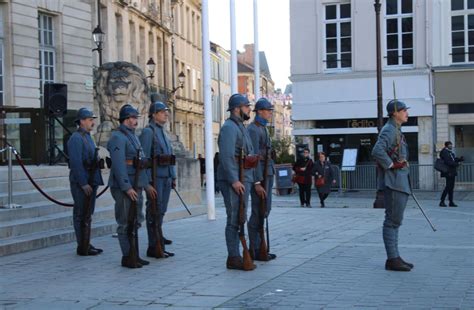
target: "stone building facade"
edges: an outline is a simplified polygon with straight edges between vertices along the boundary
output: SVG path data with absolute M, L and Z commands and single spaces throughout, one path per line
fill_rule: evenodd
M 93 108 L 92 87 L 92 61 L 91 6 L 90 1 L 76 1 L 40 0 L 25 1 L 19 0 L 0 1 L 0 58 L 1 68 L 0 91 L 0 107 L 2 111 L 0 127 L 0 133 L 17 148 L 26 162 L 40 163 L 47 161 L 48 137 L 48 118 L 43 106 L 43 85 L 50 82 L 67 84 L 68 102 L 66 115 L 59 117 L 67 126 L 73 128 L 72 119 L 75 115 L 74 111 L 84 106 Z M 62 130 L 56 121 L 56 141 L 59 148 L 63 148 Z
M 204 152 L 202 76 L 201 20 L 200 16 L 201 8 L 200 1 L 196 0 L 173 1 L 169 0 L 145 0 L 139 1 L 111 0 L 107 1 L 101 0 L 101 13 L 103 29 L 107 36 L 103 54 L 104 62 L 127 61 L 137 65 L 149 76 L 146 65 L 151 57 L 156 64 L 154 77 L 149 80 L 151 88 L 160 93 L 170 108 L 171 114 L 169 129 L 184 145 L 187 151 L 195 154 Z M 182 72 L 185 76 L 184 82 L 181 87 L 178 76 Z

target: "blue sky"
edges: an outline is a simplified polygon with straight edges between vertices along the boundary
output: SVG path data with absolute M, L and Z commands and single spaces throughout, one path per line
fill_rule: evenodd
M 286 84 L 290 83 L 288 77 L 290 74 L 290 53 L 289 30 L 289 0 L 258 0 L 259 50 L 265 52 L 272 77 L 275 83 L 275 88 L 280 88 L 284 91 Z M 227 49 L 230 49 L 230 0 L 209 0 L 209 28 L 210 40 Z M 253 0 L 235 0 L 236 5 L 237 47 L 239 51 L 243 51 L 244 44 L 250 43 L 254 43 L 253 26 Z

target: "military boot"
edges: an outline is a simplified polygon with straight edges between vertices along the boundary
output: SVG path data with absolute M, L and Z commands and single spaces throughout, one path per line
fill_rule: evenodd
M 243 260 L 241 256 L 236 256 L 230 257 L 230 255 L 227 259 L 226 265 L 227 269 L 231 269 L 244 270 L 243 265 Z
M 150 262 L 145 260 L 140 257 L 138 238 L 138 233 L 136 230 L 135 235 L 135 240 L 136 248 L 138 259 L 139 264 L 141 264 L 143 266 L 149 265 L 150 263 Z
M 134 268 L 142 268 L 142 264 L 141 264 L 138 262 L 132 262 L 129 257 L 130 256 L 122 256 L 122 259 L 121 264 L 123 267 Z
M 399 271 L 409 271 L 412 269 L 407 265 L 406 265 L 400 257 L 395 257 L 397 258 L 388 259 L 386 260 L 385 267 L 386 270 Z
M 83 249 L 83 247 L 79 246 L 78 246 L 76 250 L 77 255 L 82 256 L 94 256 L 99 254 L 102 253 L 97 250 L 99 249 L 96 249 L 90 246 L 89 247 L 88 249 Z
M 410 269 L 413 269 L 414 268 L 414 264 L 407 262 L 400 257 L 401 261 L 406 265 L 410 267 Z

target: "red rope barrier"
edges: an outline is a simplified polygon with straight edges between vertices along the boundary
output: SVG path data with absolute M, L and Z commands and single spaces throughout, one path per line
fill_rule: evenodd
M 54 198 L 50 196 L 42 190 L 39 186 L 33 179 L 27 170 L 18 153 L 15 152 L 15 156 L 23 171 L 30 181 L 39 192 L 46 198 L 52 202 L 65 207 L 72 207 L 75 205 L 73 204 L 65 203 L 57 200 Z M 98 198 L 107 191 L 109 187 L 107 186 L 95 197 Z

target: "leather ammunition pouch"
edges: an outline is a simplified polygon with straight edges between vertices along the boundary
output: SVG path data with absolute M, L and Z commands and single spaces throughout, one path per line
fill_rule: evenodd
M 155 158 L 157 165 L 162 166 L 174 166 L 176 163 L 176 159 L 175 155 L 167 155 L 159 154 L 161 155 L 156 155 Z
M 95 162 L 91 161 L 85 161 L 83 162 L 84 168 L 88 171 L 94 171 L 98 169 L 104 169 L 105 167 L 104 160 L 102 159 L 100 159 Z
M 254 155 L 248 155 L 244 156 L 243 163 L 243 168 L 245 169 L 249 169 L 256 168 L 259 162 L 260 158 L 260 156 L 258 155 L 252 154 Z M 240 157 L 236 157 L 237 162 L 239 158 Z
M 142 170 L 149 168 L 151 166 L 149 161 L 145 158 L 138 159 L 136 156 L 134 159 L 130 160 L 125 160 L 127 166 L 128 165 L 134 165 L 132 166 L 136 169 L 138 168 Z

